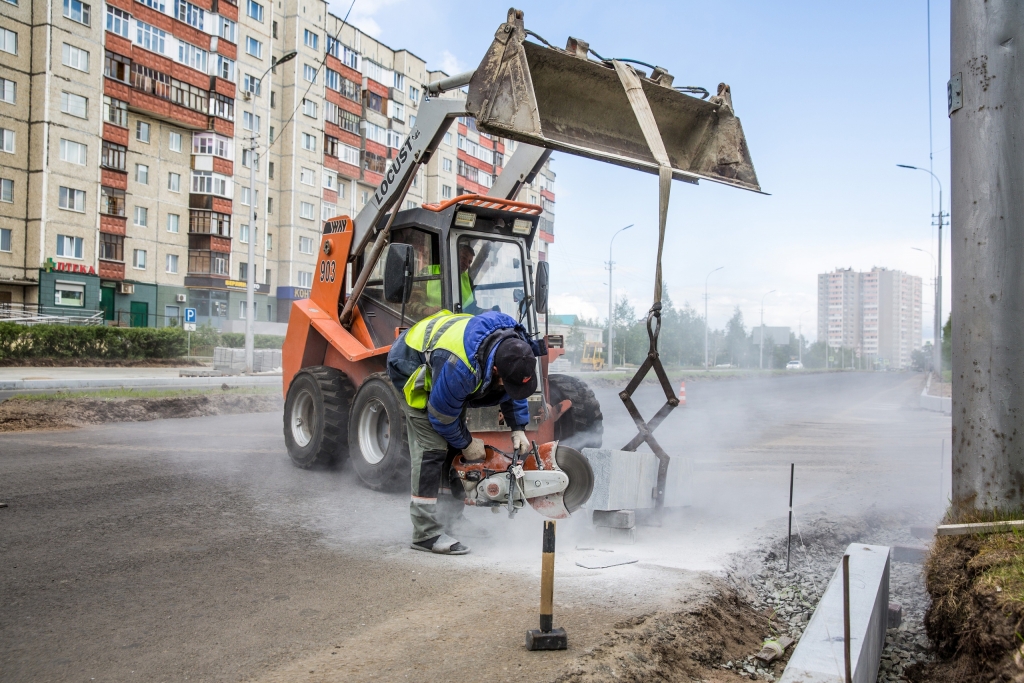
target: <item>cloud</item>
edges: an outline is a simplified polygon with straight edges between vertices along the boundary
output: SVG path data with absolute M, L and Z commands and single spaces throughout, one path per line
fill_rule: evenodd
M 582 317 L 592 319 L 605 317 L 606 313 L 602 314 L 597 307 L 587 300 L 579 296 L 568 294 L 553 294 L 550 299 L 549 309 L 553 314 L 556 313 L 566 315 L 576 314 Z
M 449 75 L 455 75 L 463 72 L 467 70 L 466 65 L 447 49 L 442 51 L 440 61 L 440 69 Z

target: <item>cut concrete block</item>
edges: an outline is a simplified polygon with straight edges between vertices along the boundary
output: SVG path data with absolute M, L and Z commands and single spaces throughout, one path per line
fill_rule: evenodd
M 652 453 L 617 451 L 618 450 L 584 448 L 583 453 L 590 463 L 594 473 L 595 484 L 593 492 L 586 507 L 592 510 L 631 510 L 655 507 L 659 460 Z
M 635 527 L 635 512 L 632 510 L 615 510 L 611 511 L 599 510 L 593 510 L 593 524 L 598 527 L 604 527 L 620 529 L 631 529 Z
M 877 677 L 880 659 L 889 622 L 889 587 L 890 551 L 889 547 L 851 544 L 846 551 L 849 556 L 850 578 L 851 671 L 853 683 L 874 683 Z M 780 683 L 844 683 L 844 622 L 842 566 L 840 562 L 786 668 Z
M 888 628 L 898 628 L 902 623 L 902 604 L 890 602 L 888 608 Z

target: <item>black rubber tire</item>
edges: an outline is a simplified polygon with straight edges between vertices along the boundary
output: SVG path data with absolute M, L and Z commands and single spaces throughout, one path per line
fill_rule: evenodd
M 367 378 L 356 393 L 349 419 L 348 444 L 351 465 L 364 485 L 373 490 L 382 491 L 397 491 L 409 488 L 410 456 L 404 410 L 405 403 L 386 374 L 378 373 Z M 381 417 L 386 417 L 387 423 L 380 423 Z
M 551 374 L 548 378 L 552 405 L 567 399 L 572 402 L 572 406 L 554 425 L 555 438 L 565 445 L 578 450 L 585 448 L 600 448 L 603 440 L 603 417 L 598 399 L 586 383 L 577 378 L 565 375 Z
M 284 409 L 284 434 L 287 450 L 294 465 L 304 469 L 316 467 L 331 467 L 342 463 L 348 455 L 348 434 L 349 412 L 354 391 L 346 375 L 337 369 L 323 366 L 314 366 L 304 369 L 295 375 L 289 387 Z M 293 419 L 299 416 L 296 411 L 306 414 L 301 424 L 312 422 L 312 427 L 304 428 Z

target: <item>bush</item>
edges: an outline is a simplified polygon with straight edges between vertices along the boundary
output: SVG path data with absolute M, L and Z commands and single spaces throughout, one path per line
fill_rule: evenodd
M 0 323 L 0 359 L 33 358 L 147 359 L 152 358 L 174 358 L 186 355 L 187 336 L 185 332 L 176 327 L 154 328 L 129 328 L 98 326 L 77 326 L 47 325 L 25 326 L 12 323 Z
M 254 348 L 259 349 L 281 349 L 284 341 L 284 337 L 275 335 L 254 335 Z M 224 347 L 235 348 L 243 348 L 245 339 L 244 333 L 225 333 L 220 335 L 220 345 Z

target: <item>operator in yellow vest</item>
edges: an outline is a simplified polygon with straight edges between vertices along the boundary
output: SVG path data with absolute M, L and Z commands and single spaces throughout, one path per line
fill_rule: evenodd
M 442 307 L 441 284 L 441 279 L 426 281 L 424 289 L 420 290 L 414 289 L 407 305 L 407 311 L 414 320 L 436 312 Z M 458 249 L 460 274 L 459 278 L 462 312 L 473 314 L 481 312 L 475 301 L 474 288 L 469 271 L 475 257 L 475 253 L 472 247 L 467 244 L 461 244 Z M 435 275 L 440 277 L 441 269 L 440 264 L 432 264 L 423 268 L 419 275 L 424 276 Z
M 465 422 L 465 409 L 500 404 L 517 452 L 530 449 L 524 430 L 530 421 L 527 398 L 537 390 L 537 356 L 542 352 L 539 343 L 530 340 L 526 330 L 507 314 L 489 311 L 475 316 L 442 311 L 415 324 L 396 339 L 388 355 L 387 371 L 396 388 L 405 396 L 411 467 L 412 497 L 410 507 L 413 530 L 412 549 L 460 556 L 470 549 L 453 537 L 456 525 L 463 521 L 461 498 L 438 495 L 449 486 L 451 462 L 459 451 L 467 461 L 485 458 L 483 441 L 473 438 Z

